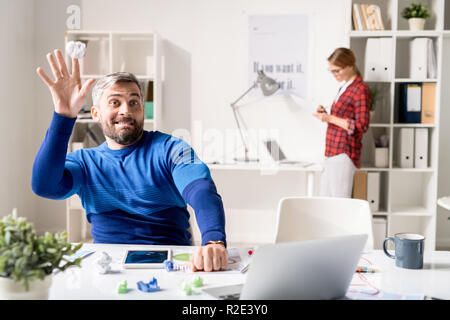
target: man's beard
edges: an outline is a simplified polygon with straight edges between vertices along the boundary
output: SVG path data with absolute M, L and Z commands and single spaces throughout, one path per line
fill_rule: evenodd
M 108 123 L 102 122 L 101 125 L 104 135 L 113 140 L 117 143 L 123 145 L 129 145 L 135 143 L 141 136 L 143 132 L 143 122 L 139 123 L 135 120 L 131 118 L 125 117 L 114 119 Z M 134 125 L 131 127 L 126 127 L 118 129 L 116 127 L 116 121 L 129 121 Z

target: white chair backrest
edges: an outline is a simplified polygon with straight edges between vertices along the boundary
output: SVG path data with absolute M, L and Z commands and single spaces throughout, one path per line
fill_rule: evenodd
M 275 243 L 318 239 L 325 237 L 337 236 L 353 234 L 368 234 L 368 239 L 364 250 L 373 250 L 373 235 L 372 218 L 369 203 L 364 200 L 344 198 L 328 197 L 288 197 L 280 200 L 278 210 Z

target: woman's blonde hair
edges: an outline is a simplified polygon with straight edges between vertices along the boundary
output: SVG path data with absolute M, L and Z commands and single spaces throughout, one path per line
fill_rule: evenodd
M 328 62 L 339 67 L 344 68 L 349 66 L 353 67 L 354 72 L 359 76 L 361 76 L 361 73 L 356 64 L 356 57 L 353 51 L 347 48 L 342 47 L 334 50 L 334 52 L 327 58 Z

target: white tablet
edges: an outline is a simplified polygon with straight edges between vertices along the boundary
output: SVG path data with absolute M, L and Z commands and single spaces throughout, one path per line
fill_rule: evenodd
M 134 250 L 130 249 L 126 251 L 123 261 L 124 268 L 164 268 L 163 261 L 172 259 L 172 253 L 170 249 L 163 249 L 141 250 Z

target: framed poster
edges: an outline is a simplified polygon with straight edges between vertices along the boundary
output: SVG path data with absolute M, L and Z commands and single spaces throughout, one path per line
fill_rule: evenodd
M 263 70 L 265 74 L 280 83 L 280 90 L 286 92 L 293 94 L 304 99 L 308 99 L 308 88 L 309 40 L 309 24 L 307 15 L 259 15 L 255 16 L 249 16 L 249 87 L 253 84 L 257 77 L 257 70 Z

